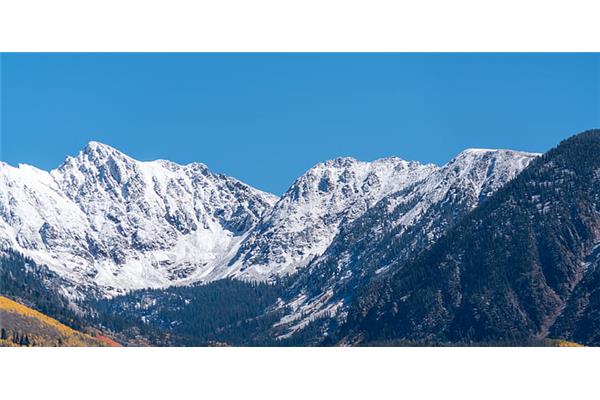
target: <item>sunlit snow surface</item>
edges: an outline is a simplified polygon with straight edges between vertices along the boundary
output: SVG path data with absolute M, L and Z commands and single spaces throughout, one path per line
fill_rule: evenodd
M 423 168 L 414 163 L 411 179 L 397 179 L 398 186 L 380 200 L 376 206 L 371 208 L 372 214 L 367 220 L 356 220 L 362 233 L 354 232 L 352 223 L 346 229 L 374 246 L 393 229 L 399 237 L 411 228 L 418 225 L 419 235 L 431 243 L 444 233 L 459 207 L 465 212 L 471 209 L 511 180 L 529 164 L 538 154 L 527 153 L 505 150 L 467 149 L 442 167 Z M 280 328 L 282 338 L 288 337 L 324 315 L 344 320 L 346 313 L 343 297 L 333 295 L 345 291 L 344 286 L 355 274 L 359 276 L 365 273 L 351 256 L 355 250 L 345 245 L 343 236 L 337 244 L 336 239 L 330 240 L 330 245 L 300 273 L 311 278 L 296 280 L 300 282 L 312 281 L 312 287 L 306 287 L 301 284 L 293 285 L 299 293 L 287 301 L 288 311 L 275 326 Z M 320 267 L 326 264 L 332 259 L 337 268 L 333 273 Z M 380 274 L 390 269 L 392 265 L 382 264 L 373 273 Z M 311 292 L 311 296 L 306 295 L 307 290 Z
M 277 197 L 257 190 L 232 178 L 211 173 L 203 164 L 178 165 L 167 161 L 139 162 L 108 146 L 92 142 L 76 157 L 70 157 L 58 168 L 49 173 L 23 164 L 16 168 L 3 163 L 0 169 L 0 240 L 4 246 L 10 246 L 47 265 L 61 275 L 79 284 L 99 284 L 107 294 L 115 294 L 123 290 L 147 287 L 160 287 L 212 279 L 224 275 L 218 269 L 247 233 L 276 201 Z
M 397 158 L 387 158 L 370 162 L 341 158 L 318 164 L 298 179 L 281 198 L 255 189 L 233 178 L 210 172 L 205 165 L 197 163 L 182 166 L 165 160 L 146 162 L 137 161 L 106 145 L 91 141 L 76 157 L 68 157 L 60 167 L 49 173 L 24 164 L 14 167 L 0 162 L 0 246 L 14 248 L 44 264 L 76 285 L 98 287 L 105 295 L 114 295 L 131 289 L 167 286 L 209 281 L 230 276 L 246 279 L 267 280 L 279 275 L 291 274 L 325 253 L 343 225 L 355 220 L 386 196 L 390 208 L 405 203 L 418 194 L 424 198 L 393 223 L 410 225 L 428 207 L 446 196 L 452 185 L 472 186 L 472 196 L 488 195 L 511 179 L 534 158 L 535 154 L 492 150 L 466 150 L 445 166 L 426 165 Z M 326 297 L 314 300 L 333 313 L 340 306 L 327 304 Z M 313 308 L 305 302 L 297 307 L 306 312 Z M 393 195 L 413 187 L 406 195 Z
M 243 276 L 253 279 L 259 279 L 270 276 L 291 274 L 325 251 L 339 231 L 340 225 L 354 220 L 387 195 L 398 191 L 425 178 L 437 169 L 433 164 L 425 165 L 415 162 L 409 162 L 396 158 L 387 158 L 368 163 L 349 158 L 340 158 L 318 164 L 298 179 L 293 184 L 269 213 L 263 219 L 242 245 L 233 266 Z

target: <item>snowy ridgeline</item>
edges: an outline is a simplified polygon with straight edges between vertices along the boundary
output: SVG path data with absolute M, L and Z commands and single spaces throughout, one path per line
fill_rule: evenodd
M 258 190 L 230 177 L 210 172 L 205 165 L 197 163 L 182 166 L 166 160 L 146 162 L 137 161 L 103 143 L 92 142 L 75 157 L 68 157 L 60 167 L 48 172 L 24 164 L 16 168 L 0 162 L 0 247 L 13 248 L 48 266 L 80 291 L 91 286 L 110 296 L 132 289 L 151 287 L 157 288 L 200 282 L 206 282 L 231 276 L 255 280 L 268 280 L 276 276 L 295 273 L 327 252 L 342 227 L 349 226 L 377 204 L 385 204 L 393 221 L 389 224 L 410 226 L 431 207 L 454 196 L 469 196 L 478 199 L 489 195 L 515 176 L 537 155 L 505 150 L 466 150 L 443 167 L 393 158 L 364 162 L 348 158 L 340 158 L 319 164 L 297 179 L 281 198 Z

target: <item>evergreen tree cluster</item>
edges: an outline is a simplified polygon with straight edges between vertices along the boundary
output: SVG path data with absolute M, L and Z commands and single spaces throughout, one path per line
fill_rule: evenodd
M 106 317 L 100 322 L 113 330 L 119 331 L 128 328 L 121 321 L 141 321 L 145 327 L 169 333 L 171 345 L 212 345 L 216 344 L 239 345 L 268 345 L 273 343 L 267 333 L 282 314 L 273 309 L 278 299 L 282 296 L 284 286 L 280 283 L 271 284 L 241 281 L 232 279 L 224 279 L 207 284 L 163 289 L 150 289 L 134 291 L 113 299 L 96 301 L 92 306 L 103 316 L 114 316 L 117 320 L 110 320 Z
M 0 295 L 16 300 L 20 303 L 37 310 L 58 320 L 66 325 L 78 330 L 82 329 L 87 324 L 82 320 L 82 316 L 77 314 L 70 305 L 70 301 L 55 289 L 62 280 L 58 275 L 51 271 L 45 266 L 38 265 L 34 261 L 11 249 L 0 250 Z

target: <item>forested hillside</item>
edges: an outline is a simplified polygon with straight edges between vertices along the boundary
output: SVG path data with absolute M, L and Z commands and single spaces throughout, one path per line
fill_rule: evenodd
M 119 344 L 96 331 L 90 331 L 90 333 L 82 333 L 67 326 L 48 316 L 0 295 L 0 346 L 24 346 L 28 347 L 43 346 L 73 347 L 104 346 L 119 346 Z
M 596 274 L 597 270 L 597 249 L 600 239 L 600 130 L 592 130 L 571 138 L 535 161 L 517 177 L 471 213 L 429 250 L 412 263 L 375 281 L 359 297 L 337 339 L 342 343 L 350 344 L 393 339 L 430 343 L 477 343 L 489 341 L 518 343 L 553 335 L 588 344 L 597 344 L 598 319 Z
M 123 331 L 131 321 L 139 320 L 145 326 L 169 333 L 169 340 L 171 345 L 269 345 L 274 343 L 269 336 L 269 332 L 281 312 L 276 309 L 278 299 L 282 294 L 285 286 L 280 283 L 269 284 L 245 282 L 231 279 L 225 279 L 208 284 L 183 287 L 177 287 L 161 290 L 140 290 L 112 299 L 100 300 L 91 304 L 102 316 L 99 322 L 109 329 L 115 331 Z M 111 314 L 117 319 L 110 319 Z
M 27 306 L 46 314 L 75 329 L 80 329 L 85 325 L 81 318 L 77 305 L 61 294 L 66 283 L 60 277 L 45 266 L 40 266 L 32 260 L 15 251 L 7 249 L 0 251 L 0 295 L 15 299 Z

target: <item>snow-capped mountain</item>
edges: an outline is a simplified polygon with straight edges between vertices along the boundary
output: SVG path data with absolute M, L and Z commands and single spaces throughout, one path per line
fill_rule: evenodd
M 385 196 L 399 191 L 422 180 L 437 169 L 433 164 L 425 165 L 415 162 L 410 162 L 394 157 L 381 159 L 371 162 L 365 162 L 346 157 L 318 164 L 298 178 L 272 209 L 263 218 L 257 226 L 244 241 L 231 263 L 232 269 L 237 276 L 253 279 L 267 279 L 273 276 L 291 274 L 324 252 L 338 233 L 340 226 L 347 224 L 359 217 Z
M 297 179 L 281 198 L 257 190 L 233 178 L 210 172 L 204 164 L 179 165 L 166 160 L 138 161 L 107 145 L 91 141 L 76 157 L 68 157 L 61 166 L 49 172 L 31 166 L 0 164 L 0 248 L 12 248 L 43 264 L 73 284 L 70 290 L 83 291 L 87 288 L 109 295 L 146 287 L 160 288 L 198 282 L 207 282 L 231 276 L 246 280 L 265 280 L 302 271 L 297 286 L 326 260 L 335 260 L 337 270 L 358 277 L 356 269 L 365 269 L 351 259 L 361 247 L 353 240 L 361 235 L 372 246 L 391 233 L 420 242 L 404 248 L 407 253 L 435 240 L 455 218 L 470 209 L 521 171 L 535 155 L 510 151 L 466 150 L 444 167 L 407 161 L 394 157 L 365 162 L 345 157 L 318 164 Z M 309 291 L 320 293 L 330 290 L 339 275 L 335 273 Z M 431 212 L 443 205 L 444 212 Z
M 48 173 L 26 164 L 15 168 L 4 163 L 0 164 L 0 245 L 18 250 L 50 268 L 78 285 L 100 287 L 104 293 L 113 294 L 129 289 L 166 286 L 209 279 L 219 274 L 218 269 L 264 214 L 277 201 L 277 197 L 260 191 L 230 177 L 210 172 L 205 165 L 196 163 L 183 166 L 164 160 L 145 162 L 135 160 L 109 146 L 91 141 L 76 157 L 68 157 L 60 167 Z
M 443 166 L 433 168 L 418 180 L 386 196 L 355 220 L 342 226 L 339 233 L 325 252 L 306 267 L 297 277 L 287 299 L 282 302 L 291 311 L 277 324 L 283 337 L 287 337 L 316 319 L 325 315 L 334 316 L 343 322 L 346 307 L 359 289 L 379 275 L 399 268 L 432 244 L 445 232 L 482 201 L 491 195 L 522 171 L 538 154 L 505 150 L 467 149 Z

